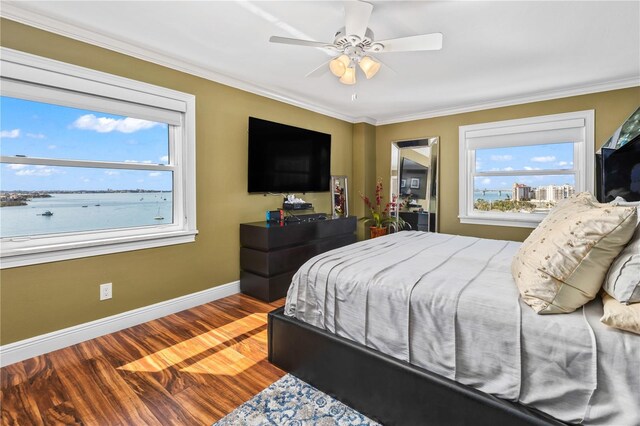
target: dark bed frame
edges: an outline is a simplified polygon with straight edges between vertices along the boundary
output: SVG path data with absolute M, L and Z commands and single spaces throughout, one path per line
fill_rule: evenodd
M 565 424 L 539 411 L 492 396 L 376 351 L 285 315 L 283 307 L 268 314 L 268 350 L 270 362 L 373 419 L 385 425 L 511 425 L 561 425 Z

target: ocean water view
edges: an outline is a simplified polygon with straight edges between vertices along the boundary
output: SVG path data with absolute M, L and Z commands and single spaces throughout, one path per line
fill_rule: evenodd
M 93 193 L 51 193 L 51 197 L 31 199 L 26 206 L 12 206 L 0 208 L 0 238 L 98 230 L 114 228 L 124 228 L 173 223 L 173 192 L 164 192 L 115 192 Z M 52 212 L 50 216 L 42 215 L 48 211 Z

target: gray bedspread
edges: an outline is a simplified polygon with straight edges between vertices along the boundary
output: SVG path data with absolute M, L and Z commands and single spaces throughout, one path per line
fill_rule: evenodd
M 599 322 L 603 310 L 599 298 L 570 314 L 540 316 L 520 301 L 518 291 L 510 272 L 511 259 L 521 243 L 422 232 L 405 231 L 388 236 L 361 242 L 316 256 L 304 264 L 295 275 L 287 296 L 285 314 L 490 394 L 537 408 L 565 422 L 610 425 L 640 425 L 640 336 L 609 328 Z

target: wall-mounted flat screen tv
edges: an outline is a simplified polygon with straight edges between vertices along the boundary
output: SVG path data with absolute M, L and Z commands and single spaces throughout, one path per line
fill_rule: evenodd
M 248 156 L 248 193 L 274 193 L 319 192 L 329 191 L 330 181 L 331 135 L 323 133 L 249 117 Z

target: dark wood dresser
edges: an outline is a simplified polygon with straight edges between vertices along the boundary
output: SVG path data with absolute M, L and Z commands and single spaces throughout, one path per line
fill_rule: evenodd
M 354 216 L 343 218 L 319 220 L 313 215 L 301 222 L 289 222 L 282 224 L 262 222 L 240 224 L 240 264 L 241 268 L 240 283 L 242 292 L 262 300 L 270 302 L 285 296 L 294 274 L 301 265 L 315 255 L 356 242 L 356 230 L 357 218 Z

